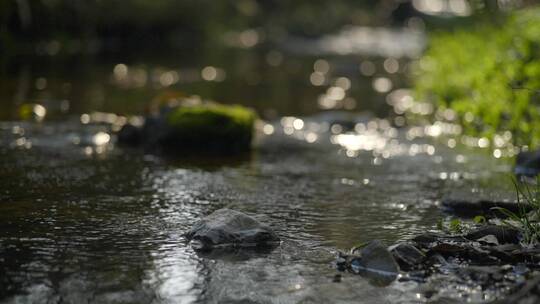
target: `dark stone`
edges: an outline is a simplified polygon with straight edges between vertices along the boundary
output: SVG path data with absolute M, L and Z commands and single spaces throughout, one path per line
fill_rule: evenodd
M 517 260 L 517 256 L 516 256 L 512 253 L 519 248 L 518 245 L 512 244 L 502 244 L 504 245 L 493 246 L 486 248 L 485 246 L 484 248 L 489 250 L 489 254 L 493 257 L 497 258 L 499 260 L 503 263 L 514 263 L 518 262 Z
M 163 106 L 153 113 L 145 117 L 144 125 L 139 128 L 129 124 L 125 125 L 117 134 L 119 144 L 134 146 L 141 146 L 151 152 L 179 155 L 237 155 L 248 152 L 251 148 L 253 129 L 256 119 L 256 114 L 249 109 L 238 105 L 225 105 L 214 103 L 202 103 L 195 105 Z
M 397 276 L 387 275 L 395 272 L 396 261 L 404 273 L 400 276 L 400 281 L 413 281 L 430 285 L 434 287 L 434 299 L 439 288 L 445 291 L 457 290 L 462 287 L 467 288 L 481 287 L 488 295 L 494 289 L 510 291 L 511 296 L 494 303 L 535 303 L 540 297 L 540 277 L 534 277 L 540 264 L 540 246 L 532 247 L 523 247 L 520 241 L 520 234 L 518 230 L 510 227 L 503 226 L 487 225 L 463 235 L 450 235 L 435 233 L 426 233 L 418 236 L 407 242 L 397 243 L 386 250 L 379 241 L 374 241 L 363 247 L 355 248 L 350 255 L 341 254 L 336 264 L 342 268 L 358 274 L 368 279 L 373 285 L 384 286 L 391 283 Z M 531 284 L 526 281 L 528 277 L 535 281 Z M 441 302 L 442 297 L 436 297 L 437 303 Z M 444 276 L 448 283 L 440 281 Z
M 448 261 L 440 254 L 431 252 L 424 266 L 445 266 L 449 265 Z
M 132 146 L 136 146 L 140 144 L 142 139 L 142 129 L 138 127 L 134 126 L 130 124 L 125 124 L 120 130 L 117 134 L 118 142 L 119 144 L 123 145 Z
M 505 226 L 486 225 L 463 235 L 449 235 L 431 232 L 419 235 L 408 242 L 398 243 L 388 248 L 403 271 L 400 281 L 414 281 L 419 283 L 432 284 L 433 287 L 447 291 L 456 288 L 473 288 L 480 287 L 489 294 L 493 289 L 510 291 L 518 289 L 510 297 L 494 303 L 535 303 L 540 297 L 539 277 L 533 277 L 540 264 L 540 246 L 532 247 L 523 247 L 520 242 L 521 236 L 517 229 Z M 344 259 L 350 270 L 366 277 L 366 269 L 375 267 L 365 264 L 371 260 L 370 256 L 380 256 L 372 260 L 384 259 L 385 254 L 378 244 L 371 244 L 359 250 L 359 256 L 348 256 Z M 526 281 L 526 277 L 532 277 L 534 281 L 531 285 Z M 439 281 L 444 276 L 448 283 Z M 442 297 L 436 297 L 437 303 L 441 302 Z M 376 262 L 371 264 L 379 265 L 383 263 Z M 371 251 L 370 245 L 377 249 Z M 438 289 L 434 289 L 434 298 Z M 450 289 L 446 290 L 446 283 Z
M 163 119 L 159 117 L 149 117 L 151 116 L 145 118 L 144 126 L 138 127 L 128 123 L 123 126 L 117 134 L 118 143 L 121 145 L 130 146 L 142 146 L 147 149 L 154 150 L 159 147 L 160 143 L 167 134 L 167 127 Z
M 273 232 L 271 228 L 261 223 L 254 218 L 243 213 L 229 209 L 220 209 L 196 223 L 185 235 L 186 239 L 191 242 L 192 246 L 196 249 L 201 250 L 205 250 L 222 247 L 258 247 L 271 246 L 277 244 L 280 240 L 278 236 Z
M 386 286 L 395 280 L 399 271 L 397 263 L 392 255 L 381 241 L 376 240 L 370 242 L 364 247 L 355 249 L 353 254 L 350 255 L 339 253 L 335 263 L 338 270 L 343 271 L 347 270 L 356 274 L 358 274 L 367 279 L 372 284 L 376 286 Z
M 505 218 L 508 216 L 496 209 L 499 208 L 503 208 L 514 213 L 518 213 L 523 211 L 527 212 L 531 210 L 531 207 L 525 204 L 520 204 L 513 202 L 499 202 L 484 200 L 474 201 L 470 201 L 454 199 L 444 199 L 442 202 L 442 207 L 443 211 L 456 215 L 464 217 L 474 217 L 479 215 L 483 215 L 489 217 L 494 217 Z
M 167 126 L 163 117 L 159 116 L 155 117 L 150 116 L 145 118 L 145 122 L 142 128 L 142 139 L 141 141 L 145 149 L 150 150 L 154 150 L 162 147 L 162 141 L 166 138 L 169 131 Z
M 533 177 L 537 176 L 540 172 L 540 150 L 535 151 L 527 152 L 521 152 L 517 155 L 516 160 L 516 164 L 514 169 L 514 173 L 518 176 L 524 176 Z
M 396 274 L 398 273 L 398 266 L 394 258 L 385 245 L 380 241 L 376 240 L 370 242 L 362 249 L 359 257 L 356 257 L 351 260 L 351 269 L 357 273 L 363 271 L 376 272 L 389 275 Z
M 412 241 L 416 243 L 424 245 L 428 245 L 432 243 L 437 242 L 440 238 L 441 236 L 437 234 L 433 233 L 424 233 L 426 234 L 421 234 L 413 238 Z
M 406 243 L 400 243 L 391 247 L 390 251 L 393 255 L 395 259 L 398 263 L 401 269 L 406 270 L 411 270 L 415 268 L 419 267 L 426 257 L 426 255 L 421 251 L 414 246 L 410 244 Z
M 482 227 L 469 233 L 463 236 L 467 239 L 475 241 L 480 239 L 486 236 L 491 235 L 495 236 L 500 244 L 510 243 L 513 244 L 518 244 L 521 238 L 520 232 L 516 229 L 510 227 L 502 226 L 490 225 L 488 226 Z
M 439 243 L 431 248 L 432 251 L 440 254 L 444 257 L 451 256 L 462 255 L 466 252 L 466 248 L 463 246 L 457 244 L 447 243 Z
M 335 263 L 337 270 L 341 271 L 345 271 L 349 267 L 348 262 L 348 257 L 344 254 L 340 252 L 339 252 L 337 257 Z

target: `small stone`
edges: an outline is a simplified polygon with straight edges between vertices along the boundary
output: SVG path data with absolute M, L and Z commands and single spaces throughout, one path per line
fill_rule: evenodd
M 523 151 L 518 154 L 516 158 L 516 164 L 514 169 L 514 173 L 518 176 L 525 176 L 534 177 L 540 173 L 540 149 L 535 151 L 527 152 Z
M 185 235 L 186 239 L 191 242 L 192 247 L 199 250 L 210 249 L 220 247 L 248 247 L 271 246 L 277 244 L 280 240 L 271 228 L 261 223 L 252 217 L 240 212 L 229 209 L 219 209 L 205 218 L 196 223 Z
M 125 124 L 120 130 L 117 135 L 118 143 L 122 145 L 132 146 L 136 146 L 140 144 L 142 138 L 142 132 L 141 128 L 134 126 L 130 124 Z
M 376 272 L 380 272 L 386 274 L 397 274 L 399 270 L 398 271 L 398 266 L 394 258 L 381 241 L 376 240 L 372 241 L 362 249 L 360 259 L 354 259 L 352 263 L 353 268 L 356 266 L 359 270 L 363 270 Z
M 467 234 L 464 237 L 469 240 L 478 241 L 482 238 L 486 236 L 490 235 L 494 236 L 497 240 L 499 244 L 510 243 L 515 244 L 519 243 L 520 239 L 520 232 L 516 229 L 504 226 L 489 225 L 489 226 L 482 227 Z
M 420 265 L 424 260 L 426 258 L 425 254 L 414 246 L 410 244 L 404 243 L 400 243 L 396 245 L 390 247 L 390 251 L 402 269 L 409 270 L 415 267 Z
M 481 243 L 483 243 L 489 245 L 495 246 L 499 245 L 498 239 L 493 235 L 490 234 L 482 237 L 476 240 L 477 241 Z

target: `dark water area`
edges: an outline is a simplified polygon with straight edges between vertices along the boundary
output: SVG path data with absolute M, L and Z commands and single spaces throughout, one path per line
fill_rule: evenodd
M 455 138 L 450 139 L 433 127 L 406 126 L 391 106 L 389 93 L 409 86 L 408 71 L 422 45 L 398 48 L 394 45 L 402 35 L 413 35 L 421 45 L 423 36 L 415 32 L 358 27 L 316 40 L 292 40 L 277 46 L 256 46 L 261 37 L 255 32 L 242 32 L 238 38 L 243 47 L 163 51 L 145 55 L 94 55 L 9 57 L 1 62 L 0 85 L 0 303 L 339 303 L 420 303 L 428 301 L 418 283 L 397 281 L 385 287 L 374 286 L 365 278 L 343 272 L 341 282 L 335 282 L 336 271 L 332 264 L 336 252 L 377 238 L 391 243 L 434 228 L 443 215 L 438 207 L 443 196 L 502 199 L 513 199 L 509 160 Z M 256 109 L 260 117 L 253 151 L 237 159 L 175 158 L 117 146 L 114 130 L 131 115 L 143 115 L 153 97 L 175 95 L 195 95 L 227 103 L 240 103 Z M 186 244 L 183 234 L 200 218 L 223 206 L 256 215 L 275 229 L 284 242 L 270 252 L 236 252 L 202 256 Z M 460 292 L 439 290 L 441 296 L 461 300 L 486 301 L 497 295 L 463 287 Z M 29 105 L 31 120 L 21 121 L 25 106 Z M 342 41 L 342 53 L 327 47 Z M 368 43 L 374 34 L 377 44 Z

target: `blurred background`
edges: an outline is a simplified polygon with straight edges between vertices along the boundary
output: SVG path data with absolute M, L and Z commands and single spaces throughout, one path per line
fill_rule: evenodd
M 29 103 L 43 106 L 49 120 L 93 111 L 133 114 L 143 113 L 149 100 L 164 92 L 182 92 L 227 103 L 240 103 L 255 108 L 263 119 L 272 119 L 284 115 L 305 115 L 328 109 L 339 109 L 374 112 L 379 117 L 388 115 L 389 107 L 385 100 L 386 94 L 397 88 L 409 86 L 410 66 L 419 58 L 427 44 L 429 31 L 462 27 L 483 19 L 493 23 L 507 11 L 535 4 L 530 0 L 412 0 L 356 1 L 350 0 L 322 1 L 267 1 L 245 0 L 233 1 L 111 0 L 107 1 L 8 0 L 0 2 L 0 120 L 10 120 L 19 118 L 21 105 Z

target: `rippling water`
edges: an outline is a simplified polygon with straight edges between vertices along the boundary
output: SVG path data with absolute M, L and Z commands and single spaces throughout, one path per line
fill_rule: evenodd
M 513 155 L 509 137 L 503 134 L 490 145 L 486 138 L 460 138 L 454 112 L 435 113 L 432 104 L 413 101 L 407 90 L 408 74 L 426 44 L 422 30 L 349 27 L 335 34 L 308 40 L 291 37 L 281 45 L 255 45 L 211 47 L 194 46 L 188 50 L 156 50 L 157 54 L 125 54 L 106 56 L 40 56 L 1 58 L 0 81 L 0 303 L 413 303 L 426 301 L 417 283 L 397 281 L 383 288 L 366 278 L 336 271 L 332 263 L 337 252 L 377 238 L 391 243 L 434 228 L 442 216 L 437 205 L 444 196 L 475 198 L 513 199 L 508 157 Z M 240 103 L 254 108 L 266 122 L 258 124 L 254 150 L 248 155 L 233 159 L 176 158 L 117 147 L 112 131 L 127 120 L 123 115 L 142 114 L 151 100 L 184 95 L 181 91 L 228 103 Z M 223 206 L 250 213 L 272 226 L 284 242 L 269 252 L 237 251 L 200 255 L 186 245 L 183 235 L 195 221 Z M 404 113 L 409 111 L 416 115 L 432 114 L 442 120 L 430 126 L 405 127 Z M 258 33 L 252 29 L 239 33 L 249 38 Z M 449 296 L 460 297 L 452 289 Z
M 350 132 L 332 127 L 331 114 L 304 118 L 301 124 L 290 118 L 282 119 L 260 128 L 253 153 L 243 158 L 216 160 L 173 159 L 114 146 L 114 136 L 108 143 L 92 141 L 99 132 L 110 132 L 106 126 L 78 122 L 0 123 L 0 302 L 7 303 L 353 303 L 417 302 L 417 284 L 410 282 L 395 282 L 386 287 L 375 287 L 365 278 L 343 272 L 341 282 L 335 282 L 336 271 L 331 265 L 336 249 L 345 250 L 359 243 L 378 238 L 392 243 L 434 227 L 441 215 L 437 206 L 443 195 L 457 195 L 470 197 L 512 198 L 508 161 L 493 158 L 486 150 L 461 146 L 451 149 L 442 141 L 420 137 L 410 140 L 406 138 L 407 129 L 392 129 L 380 121 L 356 116 L 372 129 L 357 128 Z M 270 252 L 234 252 L 206 256 L 197 254 L 186 244 L 182 235 L 199 218 L 223 206 L 254 214 L 272 226 L 283 239 L 282 245 Z M 26 142 L 20 142 L 22 128 Z M 339 135 L 353 136 L 341 141 Z M 378 127 L 369 121 L 378 121 Z

